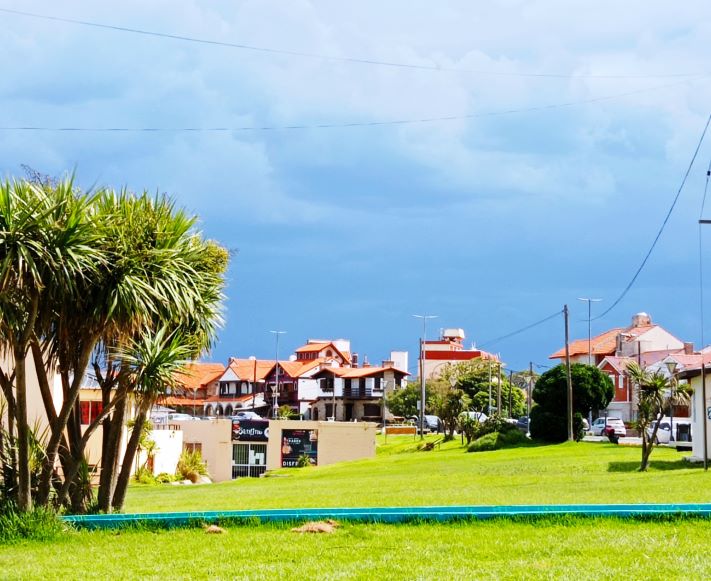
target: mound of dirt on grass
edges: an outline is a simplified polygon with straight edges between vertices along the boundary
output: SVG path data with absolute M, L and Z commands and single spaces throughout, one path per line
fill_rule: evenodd
M 335 532 L 335 529 L 340 525 L 332 519 L 328 519 L 324 521 L 313 521 L 304 523 L 303 526 L 292 528 L 292 532 L 303 533 L 326 533 L 330 534 Z

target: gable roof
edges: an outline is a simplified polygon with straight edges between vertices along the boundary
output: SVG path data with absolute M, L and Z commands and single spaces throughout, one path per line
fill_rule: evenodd
M 349 379 L 373 376 L 390 370 L 405 376 L 410 374 L 406 372 L 393 367 L 370 367 L 351 368 L 349 367 L 325 367 L 318 373 L 320 374 L 325 372 L 332 373 L 334 376 Z
M 593 355 L 614 355 L 617 345 L 617 336 L 624 330 L 621 328 L 614 328 L 594 337 L 590 339 L 590 348 Z M 569 347 L 570 356 L 589 354 L 588 338 L 571 341 Z M 559 359 L 565 357 L 565 347 L 563 347 L 548 357 L 550 359 Z
M 255 362 L 256 364 L 256 381 L 263 381 L 271 371 L 275 364 L 274 360 L 242 359 L 234 358 L 230 358 L 228 367 L 240 380 L 251 381 L 255 380 Z
M 196 390 L 204 386 L 217 380 L 225 372 L 225 367 L 222 363 L 200 362 L 191 362 L 184 367 L 184 369 L 176 374 L 176 378 L 184 390 Z
M 318 353 L 330 347 L 339 355 L 343 358 L 345 363 L 350 363 L 351 359 L 350 353 L 346 351 L 342 351 L 337 347 L 333 341 L 314 341 L 295 349 L 295 353 L 311 353 L 315 352 Z

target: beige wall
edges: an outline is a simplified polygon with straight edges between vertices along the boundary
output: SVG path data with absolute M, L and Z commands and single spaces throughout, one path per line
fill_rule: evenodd
M 269 440 L 267 450 L 267 470 L 273 470 L 281 467 L 281 445 L 283 429 L 291 429 L 318 430 L 318 465 L 325 465 L 375 456 L 375 446 L 376 424 L 363 422 L 292 421 L 286 420 L 270 421 L 269 434 Z
M 173 422 L 181 427 L 183 434 L 183 444 L 194 443 L 200 443 L 202 448 L 202 456 L 206 463 L 211 479 L 216 482 L 232 479 L 232 421 L 227 419 L 177 421 Z

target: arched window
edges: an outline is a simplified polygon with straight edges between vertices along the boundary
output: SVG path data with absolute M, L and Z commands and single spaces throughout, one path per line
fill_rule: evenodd
M 215 415 L 217 416 L 221 416 L 223 415 L 223 411 L 222 406 L 218 404 L 215 408 Z
M 230 416 L 233 415 L 233 410 L 232 406 L 228 404 L 225 409 L 225 412 L 224 412 L 226 416 Z
M 213 414 L 213 409 L 212 405 L 208 405 L 205 409 L 205 415 L 208 416 L 212 416 Z

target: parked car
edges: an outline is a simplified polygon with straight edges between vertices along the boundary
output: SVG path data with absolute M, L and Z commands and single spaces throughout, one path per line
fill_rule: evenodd
M 432 415 L 424 415 L 424 426 L 425 432 L 433 432 L 440 433 L 444 431 L 444 425 L 442 421 L 438 416 Z M 413 422 L 419 431 L 419 416 L 414 416 L 408 419 Z
M 620 418 L 607 416 L 607 418 L 601 417 L 594 420 L 591 429 L 592 433 L 597 436 L 604 435 L 605 429 L 607 427 L 611 427 L 614 429 L 614 433 L 618 436 L 626 436 L 626 429 L 624 424 Z
M 467 411 L 462 413 L 467 415 L 472 419 L 481 423 L 485 422 L 488 418 L 486 414 L 482 412 L 471 411 Z
M 674 441 L 679 442 L 692 442 L 692 421 L 688 418 L 673 418 L 674 436 Z M 663 417 L 660 422 L 659 428 L 656 435 L 654 443 L 661 444 L 668 444 L 671 440 L 671 430 L 670 419 L 667 417 Z M 653 421 L 647 429 L 647 434 L 650 439 L 653 434 L 654 428 L 657 422 Z
M 167 416 L 167 422 L 174 421 L 200 420 L 198 418 L 194 417 L 189 414 L 183 413 L 169 413 Z
M 236 420 L 259 420 L 264 419 L 260 415 L 252 411 L 240 411 L 231 416 L 231 419 Z
M 529 429 L 529 420 L 528 416 L 520 416 L 516 421 L 516 425 L 518 429 L 525 433 L 528 433 Z

